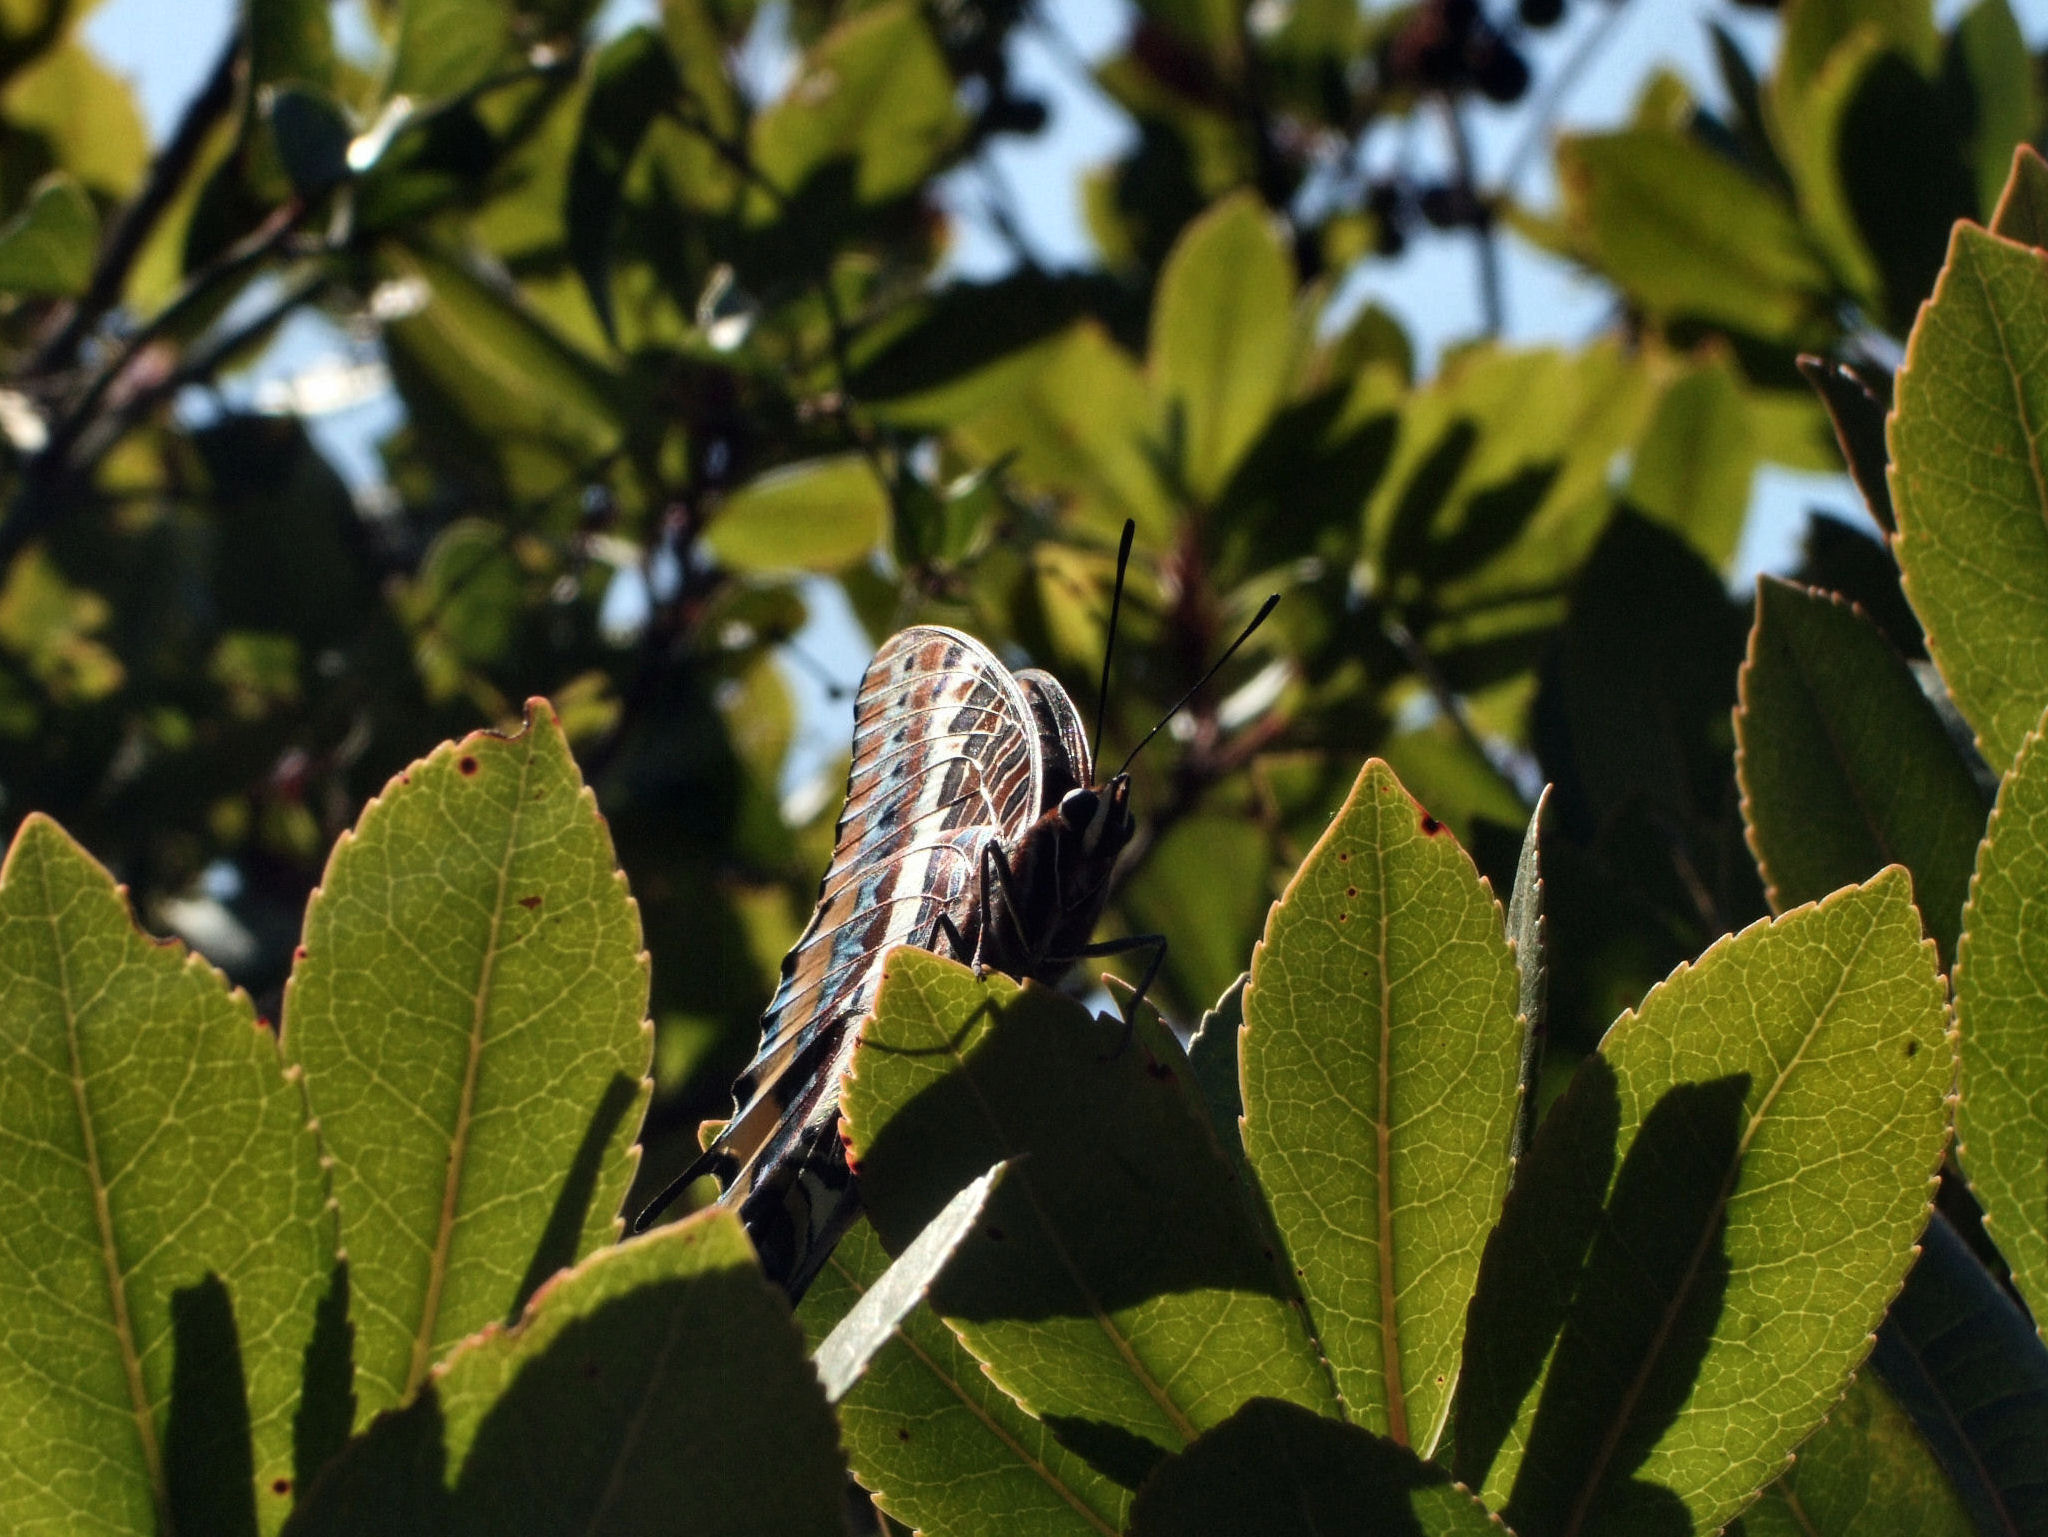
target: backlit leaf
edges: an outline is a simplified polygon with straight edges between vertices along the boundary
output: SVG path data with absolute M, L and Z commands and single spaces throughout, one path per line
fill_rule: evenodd
M 304 1069 L 341 1204 L 355 1300 L 357 1382 L 362 1418 L 412 1396 L 455 1341 L 516 1312 L 547 1277 L 616 1236 L 652 1048 L 637 911 L 618 872 L 607 830 L 544 701 L 535 703 L 518 737 L 479 733 L 443 746 L 396 778 L 337 845 L 307 913 L 304 942 L 285 996 L 284 1053 Z
M 1486 1253 L 1460 1380 L 1455 1469 L 1520 1534 L 1635 1532 L 1682 1522 L 1711 1531 L 1738 1512 L 1838 1400 L 1911 1261 L 1945 1140 L 1955 1053 L 1941 984 L 1902 870 L 1892 869 L 1866 884 L 1726 938 L 1657 987 L 1617 1023 L 1545 1119 Z
M 784 96 L 755 120 L 752 130 L 753 161 L 760 174 L 786 198 L 800 194 L 812 179 L 836 169 L 847 177 L 853 197 L 866 204 L 908 194 L 929 172 L 958 129 L 952 81 L 922 12 L 906 0 L 892 0 L 854 15 L 825 36 L 803 59 Z M 771 202 L 763 213 L 781 212 Z
M 1986 1224 L 2040 1324 L 2048 1321 L 2048 1037 L 2041 1025 L 2048 1013 L 2048 959 L 2040 951 L 2048 936 L 2039 919 L 2039 905 L 2048 894 L 2048 754 L 2039 725 L 2026 739 L 2003 783 L 1977 858 L 1955 975 L 1957 1011 L 1965 1043 L 1964 1093 L 1958 1108 L 1959 1155 L 1985 1211 Z
M 857 563 L 876 549 L 887 527 L 890 508 L 888 493 L 863 455 L 845 454 L 782 466 L 743 486 L 726 499 L 704 537 L 705 545 L 722 565 L 739 572 L 836 571 Z
M 89 282 L 98 245 L 99 223 L 93 205 L 74 179 L 55 174 L 37 185 L 26 206 L 0 229 L 0 291 L 28 297 L 65 297 L 82 293 Z
M 1478 1272 L 1481 1244 L 1507 1186 L 1521 1047 L 1515 966 L 1498 905 L 1451 834 L 1416 805 L 1384 763 L 1364 769 L 1351 795 L 1269 916 L 1244 999 L 1244 1138 L 1307 1297 L 1311 1317 L 1355 1423 L 1428 1456 L 1436 1450 L 1448 1421 L 1467 1298 Z
M 318 1305 L 336 1278 L 336 1233 L 302 1091 L 249 1002 L 197 956 L 140 932 L 111 876 L 47 817 L 24 821 L 0 872 L 0 1051 L 5 1057 L 0 1186 L 11 1215 L 0 1255 L 0 1411 L 7 1415 L 10 1451 L 0 1462 L 0 1524 L 17 1533 L 276 1530 L 289 1510 L 295 1467 L 295 1421 Z
M 1926 629 L 1928 649 L 1995 771 L 2009 764 L 2048 696 L 2048 449 L 2048 255 L 1964 224 L 1955 230 L 1943 274 L 1913 330 L 1890 424 L 1891 484 L 1899 528 L 1896 550 L 1907 594 Z
M 1279 403 L 1290 365 L 1294 277 L 1291 261 L 1270 214 L 1254 195 L 1241 193 L 1222 201 L 1184 231 L 1161 272 L 1152 320 L 1150 367 L 1168 422 L 1168 438 L 1181 444 L 1181 473 L 1198 498 L 1213 498 Z
M 1568 139 L 1559 146 L 1559 164 L 1572 218 L 1586 231 L 1603 268 L 1621 287 L 1661 315 L 1712 320 L 1765 338 L 1790 339 L 1822 309 L 1831 285 L 1829 275 L 1784 196 L 1702 145 L 1664 129 L 1636 128 L 1617 133 Z

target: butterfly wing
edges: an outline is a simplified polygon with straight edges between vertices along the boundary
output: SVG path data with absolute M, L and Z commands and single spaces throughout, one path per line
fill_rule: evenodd
M 873 1008 L 883 953 L 898 944 L 929 945 L 942 913 L 964 930 L 971 919 L 980 849 L 990 839 L 1012 839 L 1038 815 L 1045 796 L 1036 699 L 981 643 L 948 628 L 919 625 L 888 640 L 865 672 L 858 695 L 847 799 L 813 919 L 784 961 L 778 989 L 764 1014 L 758 1055 L 734 1085 L 739 1110 L 706 1158 L 706 1169 L 729 1175 L 724 1201 L 744 1206 L 758 1181 L 801 1155 L 836 1117 L 839 1084 L 852 1049 L 855 1024 Z
M 1036 668 L 1021 671 L 1014 675 L 1032 710 L 1041 748 L 1042 778 L 1038 814 L 1053 808 L 1070 789 L 1093 786 L 1093 756 L 1077 710 L 1065 687 L 1052 675 Z

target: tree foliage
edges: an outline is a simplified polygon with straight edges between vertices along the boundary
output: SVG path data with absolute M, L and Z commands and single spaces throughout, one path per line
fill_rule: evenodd
M 318 0 L 255 0 L 162 144 L 78 34 L 82 3 L 0 7 L 0 787 L 13 841 L 0 877 L 1 1400 L 26 1430 L 0 1464 L 0 1513 L 19 1532 L 882 1531 L 1191 1534 L 1252 1531 L 2022 1533 L 2048 1524 L 2047 1170 L 2048 1016 L 2026 915 L 2045 892 L 2041 740 L 2048 703 L 2048 179 L 2042 75 L 2005 0 L 1938 22 L 1927 0 L 1789 0 L 1769 26 L 1710 14 L 1714 89 L 1654 74 L 1623 124 L 1552 134 L 1576 65 L 1544 39 L 1559 1 L 1139 5 L 1092 79 L 1133 130 L 1081 188 L 1093 258 L 1047 263 L 993 172 L 995 147 L 1048 125 L 1015 62 L 1058 23 L 1011 1 L 664 0 L 656 20 L 601 32 L 591 0 L 364 0 L 352 33 Z M 620 1244 L 618 1217 L 690 1160 L 816 896 L 845 763 L 803 670 L 844 693 L 859 658 L 814 653 L 836 614 L 874 643 L 909 622 L 952 623 L 1094 695 L 1124 522 L 1138 528 L 1103 736 L 1115 762 L 1276 589 L 1278 613 L 1133 768 L 1139 822 L 1102 932 L 1169 936 L 1166 967 L 1128 1022 L 914 949 L 894 953 L 843 1102 L 867 1211 L 793 1318 L 721 1211 Z M 1760 470 L 1849 471 L 1871 527 L 1814 516 L 1797 570 L 1728 596 Z M 1423 368 L 1399 318 L 1354 298 L 1358 281 L 1469 247 L 1484 330 Z M 1569 347 L 1504 343 L 1502 261 L 1536 247 L 1602 287 L 1612 320 Z M 335 457 L 319 394 L 372 386 L 399 405 L 370 472 Z M 945 211 L 984 183 L 1004 270 L 960 276 Z M 350 348 L 351 367 L 248 382 L 309 325 Z M 1500 181 L 1474 166 L 1475 123 L 1528 131 Z M 1548 153 L 1557 196 L 1529 199 L 1522 171 Z M 1568 19 L 1596 43 L 1612 16 L 1581 0 Z

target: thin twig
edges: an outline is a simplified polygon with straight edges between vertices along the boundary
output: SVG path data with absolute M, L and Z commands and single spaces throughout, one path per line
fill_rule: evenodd
M 237 24 L 201 88 L 187 106 L 170 140 L 154 159 L 142 188 L 125 206 L 109 231 L 86 289 L 59 326 L 30 357 L 23 370 L 28 376 L 47 374 L 69 367 L 90 329 L 118 303 L 134 265 L 153 230 L 182 187 L 211 132 L 233 104 L 243 45 L 243 27 Z
M 1583 37 L 1575 50 L 1548 82 L 1543 93 L 1531 109 L 1527 128 L 1507 159 L 1497 186 L 1496 197 L 1511 197 L 1524 171 L 1548 142 L 1567 96 L 1602 48 L 1609 42 L 1628 5 L 1628 0 L 1609 0 L 1595 9 L 1599 18 Z
M 1491 205 L 1479 191 L 1475 157 L 1461 107 L 1455 98 L 1446 94 L 1441 100 L 1459 182 L 1467 204 L 1473 209 L 1472 226 L 1479 260 L 1480 292 L 1485 333 L 1489 337 L 1499 337 L 1506 323 L 1500 256 Z
M 92 465 L 155 407 L 187 387 L 207 381 L 230 359 L 288 318 L 293 311 L 315 298 L 334 278 L 324 264 L 311 268 L 283 286 L 276 298 L 245 323 L 205 339 L 191 349 L 177 367 L 152 384 L 121 401 L 119 405 L 103 414 L 79 439 L 73 459 L 73 471 Z
M 105 398 L 147 347 L 183 319 L 215 298 L 222 287 L 237 281 L 283 247 L 296 231 L 308 206 L 296 198 L 276 209 L 255 231 L 192 275 L 176 296 L 131 337 L 96 373 L 51 427 L 47 441 L 24 466 L 15 499 L 0 524 L 0 570 L 4 570 L 24 546 L 59 516 L 66 494 L 81 473 L 115 441 L 95 430 L 95 419 Z M 89 436 L 94 440 L 93 456 L 79 453 Z

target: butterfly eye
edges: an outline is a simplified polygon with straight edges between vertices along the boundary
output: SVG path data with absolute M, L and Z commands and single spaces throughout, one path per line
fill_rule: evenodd
M 1099 801 L 1095 791 L 1085 788 L 1075 788 L 1062 797 L 1059 806 L 1059 814 L 1063 823 L 1071 830 L 1081 831 L 1088 827 L 1096 815 Z

